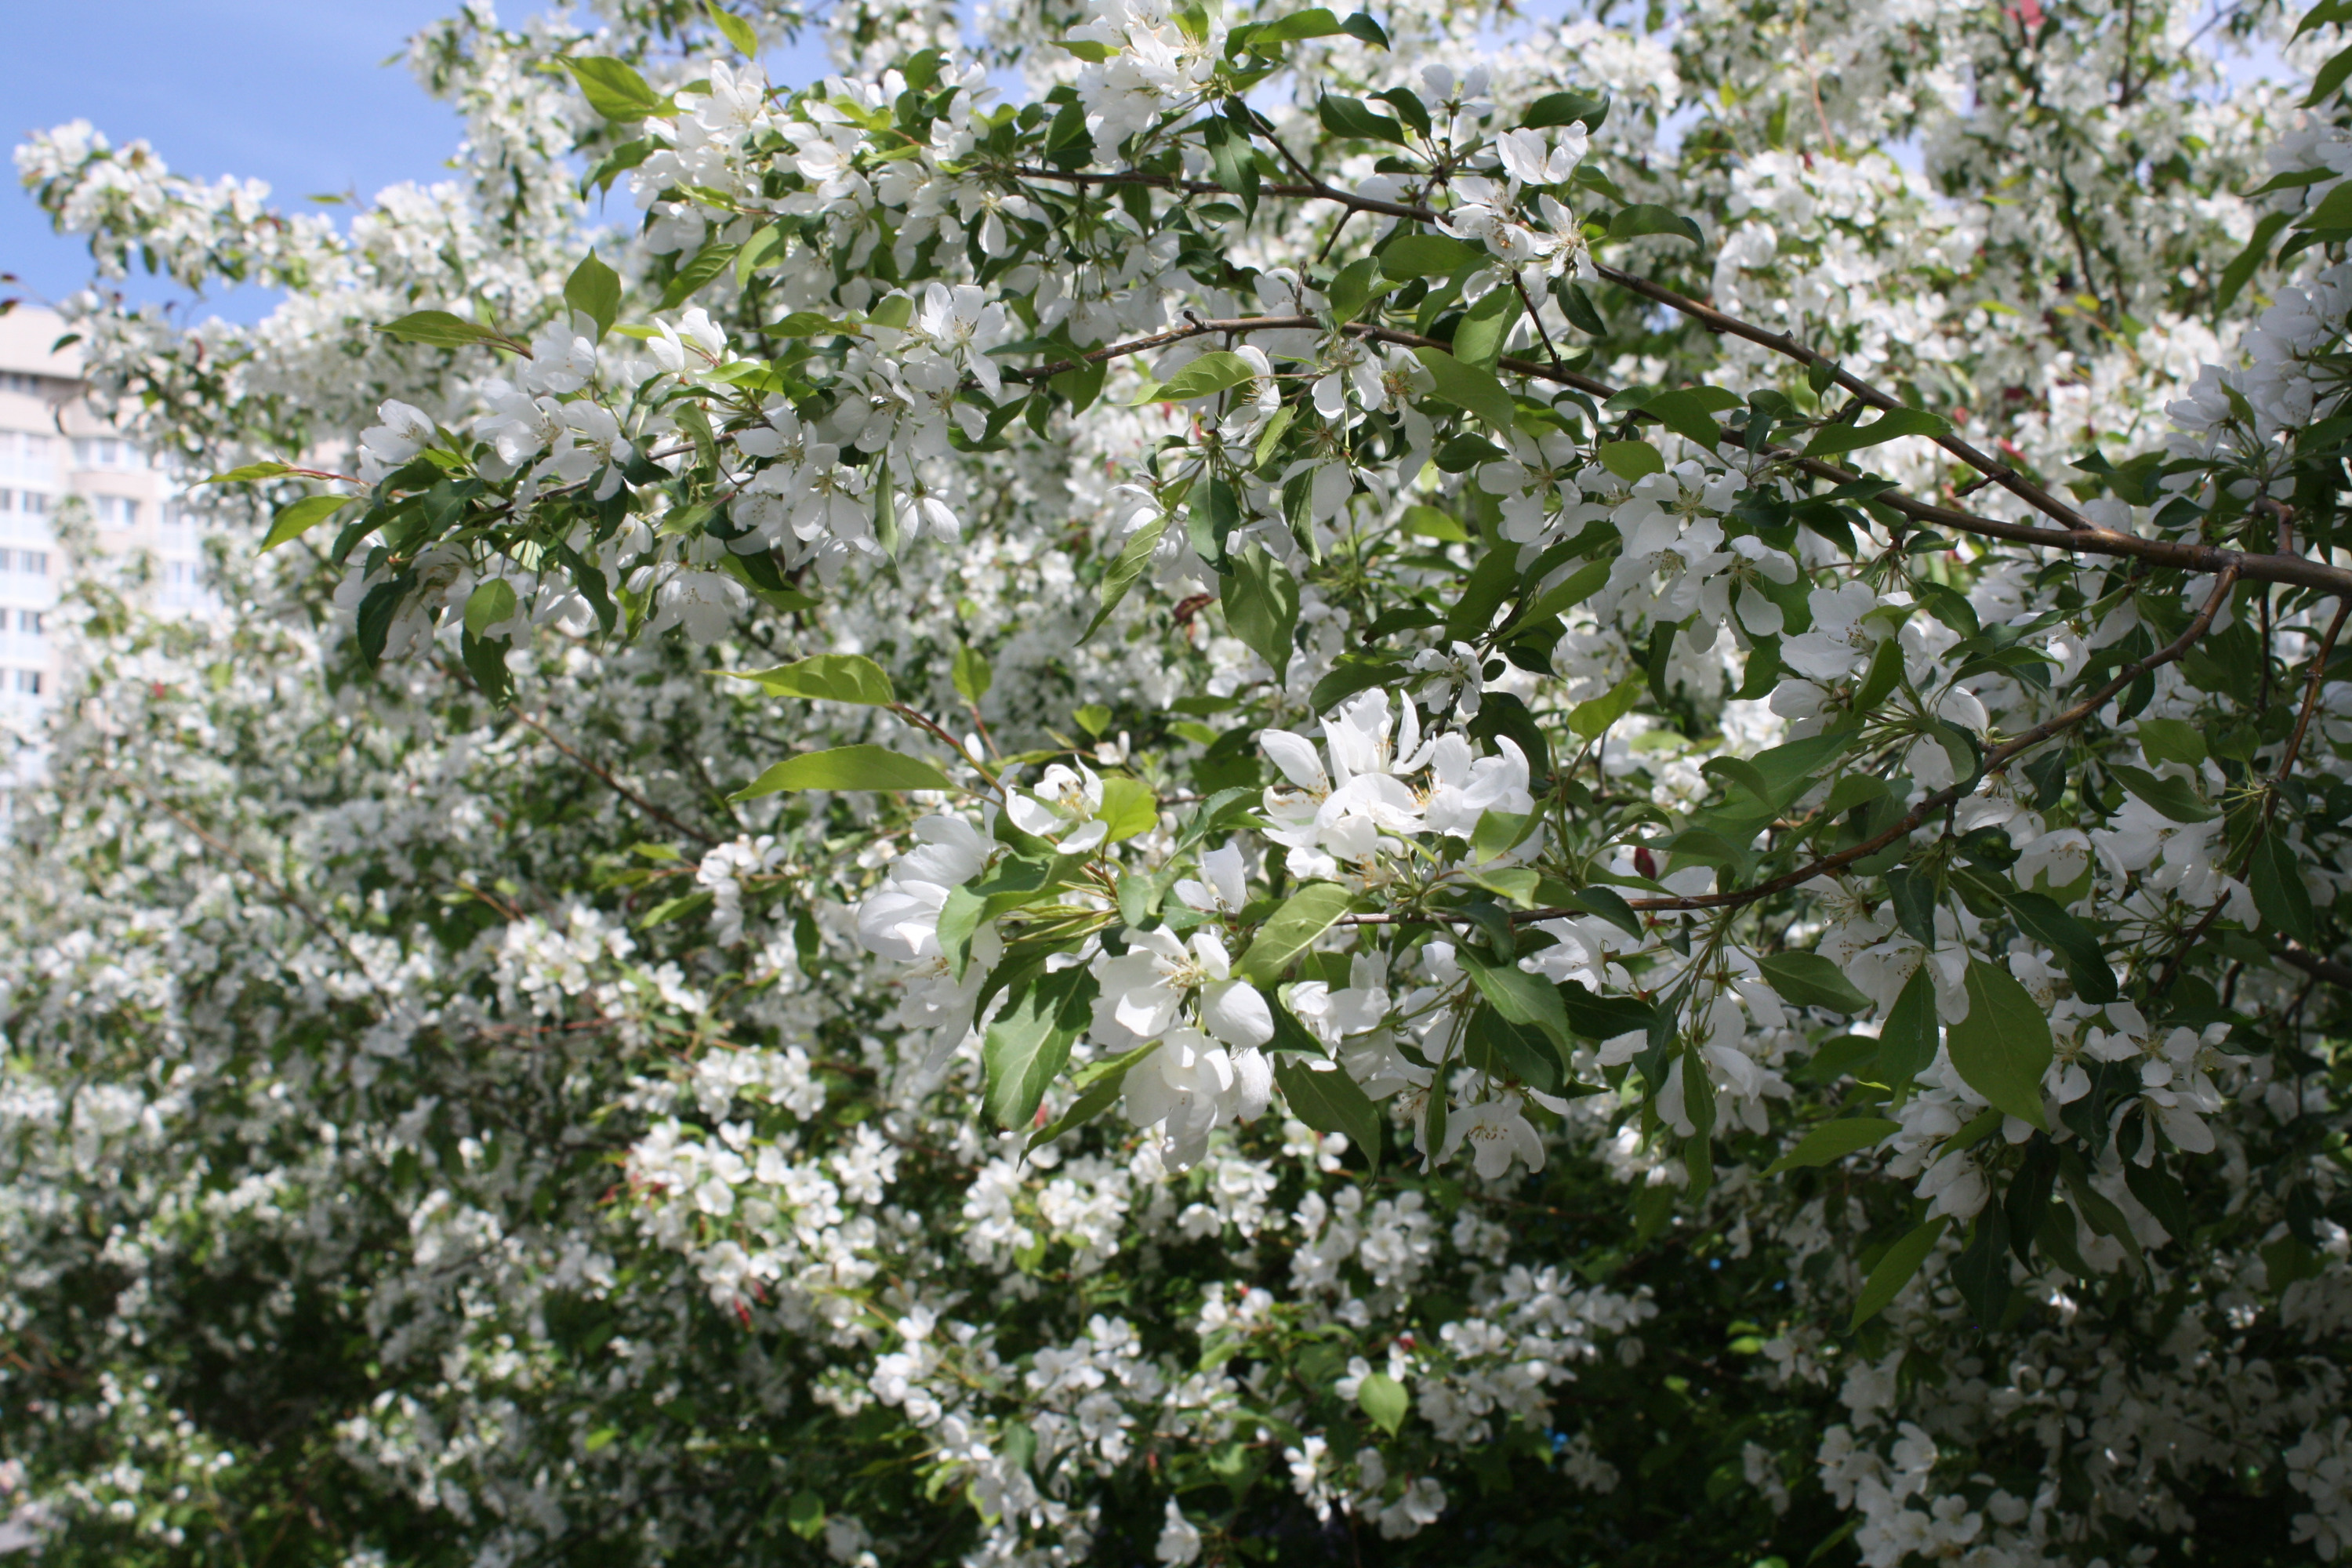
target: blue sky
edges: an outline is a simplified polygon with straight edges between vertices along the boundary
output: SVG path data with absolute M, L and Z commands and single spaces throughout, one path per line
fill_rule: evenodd
M 425 95 L 397 58 L 408 35 L 457 7 L 452 0 L 0 0 L 0 35 L 7 38 L 6 136 L 11 147 L 28 131 L 86 118 L 119 146 L 143 137 L 174 172 L 208 180 L 229 174 L 267 181 L 276 205 L 303 209 L 311 195 L 357 193 L 363 200 L 392 183 L 438 178 L 462 132 L 456 116 Z M 89 279 L 88 256 L 77 240 L 52 233 L 46 215 L 15 182 L 13 165 L 0 200 L 0 268 L 19 279 L 0 291 L 37 301 L 64 296 Z M 194 304 L 194 313 L 250 321 L 268 311 L 274 296 L 250 288 Z M 803 81 L 822 73 L 821 58 L 806 44 L 768 63 L 779 79 Z M 134 300 L 186 300 L 184 289 L 135 274 L 125 289 Z M 511 0 L 500 8 L 509 22 L 541 7 Z

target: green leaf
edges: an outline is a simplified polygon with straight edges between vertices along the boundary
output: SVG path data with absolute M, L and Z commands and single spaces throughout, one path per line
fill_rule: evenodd
M 1288 15 L 1252 28 L 1248 41 L 1251 47 L 1265 44 L 1274 44 L 1339 35 L 1344 30 L 1339 20 L 1328 8 L 1314 7 Z
M 1345 887 L 1330 882 L 1309 883 L 1281 904 L 1259 930 L 1237 966 L 1243 976 L 1261 984 L 1273 981 L 1293 959 L 1310 946 L 1324 931 L 1349 911 L 1352 896 Z
M 1372 47 L 1386 50 L 1391 47 L 1386 30 L 1367 12 L 1358 12 L 1345 18 L 1340 25 L 1341 32 Z
M 1368 1374 L 1360 1383 L 1357 1400 L 1368 1418 L 1377 1426 L 1392 1436 L 1397 1435 L 1409 1411 L 1409 1395 L 1403 1384 L 1386 1373 L 1375 1372 Z
M 664 310 L 675 309 L 726 270 L 737 253 L 737 246 L 720 242 L 713 242 L 706 245 L 675 274 L 664 292 L 660 306 Z
M 2268 213 L 2258 221 L 2246 247 L 2224 268 L 2215 295 L 2215 311 L 2227 310 L 2268 258 L 2271 246 L 2294 215 L 2286 212 Z
M 1830 959 L 1811 951 L 1790 951 L 1762 956 L 1757 961 L 1765 979 L 1785 1001 L 1850 1016 L 1868 1012 L 1874 1004 L 1851 984 L 1843 970 Z
M 211 484 L 248 483 L 280 477 L 296 471 L 292 465 L 272 460 L 242 466 L 226 472 L 211 476 L 198 482 L 199 486 Z
M 1283 563 L 1262 547 L 1253 544 L 1231 561 L 1233 571 L 1220 581 L 1221 598 L 1228 626 L 1240 640 L 1265 661 L 1279 684 L 1290 664 L 1300 602 L 1298 584 Z
M 787 1507 L 786 1522 L 794 1534 L 804 1540 L 813 1540 L 823 1531 L 827 1520 L 826 1511 L 820 1497 L 814 1492 L 801 1490 L 793 1496 Z
M 992 671 L 989 659 L 970 646 L 961 646 L 956 653 L 951 670 L 951 679 L 957 693 L 976 709 L 992 685 Z
M 1129 538 L 1104 575 L 1098 591 L 1100 599 L 1097 611 L 1079 640 L 1082 645 L 1093 637 L 1148 566 L 1166 530 L 1168 520 L 1164 513 L 1146 524 Z
M 1873 1117 L 1848 1117 L 1823 1122 L 1808 1132 L 1798 1144 L 1767 1168 L 1763 1174 L 1775 1175 L 1793 1168 L 1822 1166 L 1880 1142 L 1901 1129 L 1898 1122 Z
M 1398 121 L 1372 111 L 1362 100 L 1351 97 L 1333 94 L 1320 98 L 1318 107 L 1319 121 L 1328 133 L 1339 138 L 1380 141 L 1403 145 L 1407 140 Z
M 1881 1030 L 1877 1070 L 1886 1087 L 1899 1092 L 1934 1062 L 1940 1040 L 1937 1011 L 1933 984 L 1924 962 L 1913 973 L 1889 1010 Z
M 1274 1055 L 1273 1072 L 1290 1110 L 1298 1120 L 1319 1132 L 1345 1134 L 1352 1146 L 1363 1151 L 1376 1171 L 1383 1150 L 1380 1110 L 1344 1068 L 1308 1055 L 1286 1051 Z M 1290 1015 L 1278 1003 L 1276 1009 L 1277 1025 Z
M 1171 380 L 1151 391 L 1143 402 L 1181 401 L 1212 395 L 1253 378 L 1255 373 L 1249 362 L 1237 353 L 1226 351 L 1216 351 L 1201 355 L 1182 367 Z
M 2193 767 L 2206 760 L 2208 751 L 2205 736 L 2199 727 L 2185 721 L 2145 718 L 2137 722 L 2137 734 L 2143 755 L 2152 766 L 2167 762 L 2177 762 Z
M 489 578 L 478 584 L 470 593 L 464 610 L 463 624 L 466 631 L 479 638 L 488 628 L 511 617 L 516 610 L 517 597 L 511 585 L 503 578 Z
M 1631 484 L 1648 475 L 1664 471 L 1664 459 L 1653 444 L 1636 438 L 1601 443 L 1595 453 L 1604 468 Z
M 594 321 L 599 337 L 609 331 L 618 315 L 622 289 L 618 273 L 602 262 L 592 248 L 568 277 L 563 296 L 571 308 Z
M 505 336 L 482 324 L 445 311 L 429 310 L 413 312 L 376 329 L 399 341 L 445 347 L 458 347 L 488 342 L 520 348 Z
M 1668 428 L 1711 451 L 1724 439 L 1721 427 L 1704 403 L 1691 393 L 1677 389 L 1653 394 L 1635 406 L 1652 415 Z
M 1347 698 L 1366 689 L 1394 685 L 1407 678 L 1407 667 L 1396 659 L 1347 653 L 1336 663 L 1331 670 L 1316 684 L 1308 698 L 1308 710 L 1314 714 L 1325 714 Z
M 2096 1005 L 2116 1000 L 2119 993 L 2116 980 L 2095 934 L 2055 900 L 2042 894 L 2013 890 L 2004 885 L 1997 889 L 2011 909 L 2021 928 L 2061 955 L 2080 999 Z
M 1569 713 L 1570 729 L 1580 738 L 1590 741 L 1602 734 L 1633 708 L 1647 683 L 1642 675 L 1628 676 L 1611 690 L 1600 696 L 1579 702 Z
M 1034 1121 L 1044 1092 L 1067 1062 L 1070 1047 L 1088 1025 L 1093 978 L 1082 965 L 1039 975 L 1031 984 L 1019 987 L 985 1031 L 982 1057 L 986 1078 L 983 1110 L 997 1126 L 1010 1131 L 1024 1127 Z
M 1470 308 L 1455 330 L 1452 353 L 1464 363 L 1492 371 L 1497 363 L 1508 335 L 1523 312 L 1516 289 L 1498 287 L 1491 289 Z
M 897 700 L 887 674 L 871 659 L 856 655 L 824 654 L 760 671 L 711 671 L 729 678 L 755 683 L 772 696 L 887 707 Z
M 1849 1326 L 1850 1331 L 1881 1312 L 1914 1278 L 1950 1222 L 1948 1216 L 1939 1215 L 1895 1241 L 1873 1269 L 1855 1305 Z
M 630 121 L 675 113 L 677 105 L 668 99 L 655 92 L 643 77 L 625 61 L 606 56 L 561 61 L 576 81 L 593 109 L 608 120 Z
M 785 791 L 819 790 L 952 790 L 952 784 L 931 763 L 869 743 L 803 753 L 772 765 L 750 784 L 728 798 L 737 802 Z
M 1541 1030 L 1553 1043 L 1566 1067 L 1571 1047 L 1565 1005 L 1557 989 L 1549 982 L 1523 971 L 1508 960 L 1491 960 L 1467 946 L 1459 949 L 1456 956 L 1481 995 L 1507 1021 Z
M 2108 770 L 2126 790 L 2171 821 L 2183 824 L 2196 824 L 2212 820 L 2219 813 L 2202 801 L 2189 780 L 2177 776 L 2161 777 L 2128 764 L 2109 762 Z
M 2325 62 L 2315 75 L 2312 86 L 2302 105 L 2305 109 L 2313 108 L 2338 90 L 2352 73 L 2352 47 L 2338 52 Z
M 2042 1082 L 2054 1053 L 2048 1019 L 2033 998 L 2005 969 L 1972 958 L 1964 981 L 1970 1008 L 1967 1018 L 1947 1026 L 1947 1042 L 1952 1063 L 1964 1080 L 1993 1107 L 2046 1131 Z
M 1061 1116 L 1031 1135 L 1024 1148 L 1031 1152 L 1088 1122 L 1107 1110 L 1122 1091 L 1124 1079 L 1130 1068 L 1160 1047 L 1156 1039 L 1108 1062 L 1097 1063 L 1077 1074 L 1072 1083 L 1080 1092 Z
M 1093 40 L 1063 39 L 1055 41 L 1055 46 L 1081 59 L 1092 63 L 1102 63 L 1111 58 L 1116 52 L 1110 46 Z
M 1609 888 L 1594 885 L 1572 891 L 1562 900 L 1563 904 L 1583 910 L 1606 921 L 1639 941 L 1645 935 L 1639 917 L 1622 895 Z
M 1805 456 L 1819 459 L 1872 447 L 1906 436 L 1943 437 L 1951 434 L 1950 423 L 1940 416 L 1904 406 L 1887 411 L 1867 426 L 1843 423 L 1829 425 L 1817 431 L 1806 447 Z
M 1380 270 L 1387 278 L 1401 282 L 1425 276 L 1449 276 L 1483 259 L 1483 252 L 1458 239 L 1440 235 L 1407 234 L 1393 239 L 1378 256 Z
M 303 498 L 277 511 L 261 549 L 265 552 L 295 539 L 361 498 L 346 496 L 321 495 Z M 235 476 L 222 476 L 223 480 L 231 480 Z
M 2273 827 L 2266 826 L 2252 847 L 2248 881 L 2257 910 L 2264 921 L 2308 949 L 2318 944 L 2313 905 L 2300 867 L 2282 834 Z
M 1583 121 L 1591 129 L 1597 129 L 1607 114 L 1609 99 L 1574 91 L 1558 91 L 1539 97 L 1529 107 L 1522 121 L 1525 128 L 1538 129 Z
M 760 50 L 756 33 L 748 22 L 716 4 L 714 0 L 705 0 L 704 9 L 711 23 L 738 52 L 748 58 L 757 59 Z
M 1610 219 L 1610 237 L 1619 239 L 1655 235 L 1669 235 L 1686 238 L 1700 247 L 1705 247 L 1704 233 L 1696 222 L 1664 206 L 1651 204 L 1637 204 L 1622 208 Z
M 1124 775 L 1110 775 L 1103 778 L 1103 801 L 1096 816 L 1108 826 L 1105 843 L 1120 842 L 1151 830 L 1159 822 L 1158 800 L 1150 787 L 1139 780 Z
M 1421 347 L 1413 352 L 1435 380 L 1435 395 L 1475 416 L 1496 431 L 1507 436 L 1515 426 L 1516 403 L 1492 374 L 1484 368 L 1464 363 L 1444 350 Z

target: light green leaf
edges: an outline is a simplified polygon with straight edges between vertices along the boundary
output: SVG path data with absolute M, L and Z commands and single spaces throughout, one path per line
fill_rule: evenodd
M 361 497 L 322 495 L 303 498 L 277 511 L 261 549 L 265 552 L 299 537 Z M 221 477 L 226 481 L 234 480 L 233 475 Z
M 1129 1069 L 1160 1047 L 1156 1039 L 1108 1062 L 1097 1063 L 1076 1075 L 1072 1081 L 1079 1094 L 1060 1116 L 1031 1135 L 1024 1149 L 1031 1152 L 1088 1122 L 1107 1110 L 1122 1091 L 1124 1079 Z
M 1182 367 L 1171 379 L 1154 389 L 1144 401 L 1182 401 L 1213 395 L 1250 379 L 1255 373 L 1249 362 L 1234 352 L 1218 351 L 1201 355 Z
M 1609 472 L 1630 483 L 1654 473 L 1664 472 L 1665 466 L 1664 458 L 1655 447 L 1646 441 L 1627 439 L 1601 443 L 1597 449 L 1598 459 Z
M 968 704 L 977 707 L 992 685 L 992 669 L 988 658 L 967 645 L 959 647 L 952 665 L 951 679 L 956 689 Z
M 1091 638 L 1148 566 L 1166 530 L 1168 520 L 1164 513 L 1144 525 L 1129 537 L 1104 575 L 1099 589 L 1099 607 L 1080 639 L 1081 644 Z
M 1887 411 L 1870 425 L 1835 424 L 1819 429 L 1809 443 L 1804 455 L 1810 458 L 1828 458 L 1868 447 L 1906 436 L 1942 437 L 1951 434 L 1949 422 L 1938 415 L 1906 407 Z
M 823 790 L 952 790 L 952 784 L 931 763 L 875 745 L 856 745 L 799 754 L 772 765 L 730 800 L 741 801 L 785 791 Z
M 1580 702 L 1570 710 L 1569 722 L 1571 731 L 1580 738 L 1588 741 L 1600 736 L 1632 710 L 1646 685 L 1645 678 L 1636 675 L 1628 677 L 1611 690 L 1600 696 Z
M 1366 1375 L 1359 1384 L 1357 1401 L 1368 1418 L 1392 1437 L 1397 1435 L 1409 1411 L 1409 1394 L 1403 1384 L 1386 1373 L 1374 1372 Z
M 445 347 L 459 347 L 480 343 L 494 343 L 521 351 L 523 346 L 478 322 L 446 311 L 430 310 L 412 312 L 376 329 L 399 341 Z
M 1378 258 L 1381 275 L 1400 282 L 1424 276 L 1449 276 L 1483 259 L 1484 252 L 1451 237 L 1409 233 L 1391 241 Z
M 1759 957 L 1757 962 L 1766 982 L 1787 1002 L 1851 1016 L 1868 1012 L 1874 1004 L 1853 985 L 1840 967 L 1823 955 L 1811 951 L 1790 951 Z
M 1992 1106 L 2047 1131 L 2041 1081 L 2054 1055 L 2048 1018 L 2029 993 L 2004 969 L 1976 959 L 1969 961 L 1965 983 L 1970 1008 L 1967 1018 L 1946 1026 L 1947 1044 L 1952 1062 L 1963 1079 Z
M 729 678 L 755 683 L 772 696 L 887 707 L 897 700 L 888 675 L 871 659 L 857 655 L 824 654 L 761 671 L 711 671 Z
M 1262 925 L 1238 965 L 1244 976 L 1261 984 L 1276 979 L 1286 965 L 1349 910 L 1352 896 L 1347 889 L 1332 882 L 1311 882 L 1289 897 Z
M 575 79 L 593 109 L 608 120 L 631 121 L 676 112 L 676 103 L 656 92 L 636 70 L 622 60 L 604 56 L 561 61 Z
M 589 317 L 595 324 L 599 337 L 609 331 L 617 318 L 622 291 L 619 275 L 598 258 L 593 248 L 568 276 L 563 297 L 572 309 Z
M 1711 451 L 1724 439 L 1721 427 L 1703 401 L 1688 391 L 1675 389 L 1654 394 L 1639 403 L 1640 409 L 1652 415 L 1664 426 Z
M 477 637 L 482 637 L 487 629 L 511 617 L 516 611 L 517 595 L 506 579 L 494 577 L 479 583 L 468 595 L 463 619 L 465 630 Z
M 1105 843 L 1118 843 L 1150 831 L 1159 821 L 1158 799 L 1147 784 L 1131 777 L 1113 774 L 1103 778 L 1103 801 L 1096 816 L 1108 826 Z
M 1775 1175 L 1794 1168 L 1822 1166 L 1874 1145 L 1900 1130 L 1899 1122 L 1873 1117 L 1846 1117 L 1818 1124 L 1800 1142 L 1766 1169 L 1765 1175 Z
M 1471 306 L 1456 328 L 1452 351 L 1463 363 L 1491 371 L 1496 367 L 1510 332 L 1523 312 L 1516 289 L 1496 287 Z
M 1444 350 L 1420 347 L 1413 352 L 1435 381 L 1434 395 L 1467 411 L 1506 436 L 1515 427 L 1516 405 L 1511 396 L 1489 371 L 1464 363 Z
M 198 482 L 199 485 L 256 482 L 286 475 L 297 471 L 291 465 L 273 460 L 242 466 L 226 472 L 211 476 Z
M 1397 121 L 1372 111 L 1361 100 L 1343 95 L 1332 94 L 1322 97 L 1318 103 L 1318 119 L 1326 130 L 1337 138 L 1381 141 L 1403 145 L 1406 138 Z
M 1895 1242 L 1873 1269 L 1855 1305 L 1849 1328 L 1854 1330 L 1884 1310 L 1915 1277 L 1948 1225 L 1949 1216 L 1938 1215 Z
M 2205 736 L 2199 727 L 2186 721 L 2142 718 L 2137 726 L 2137 739 L 2144 756 L 2152 767 L 2167 762 L 2177 762 L 2193 767 L 2206 760 L 2208 750 Z
M 711 23 L 738 52 L 748 58 L 756 59 L 759 54 L 759 43 L 756 33 L 749 23 L 710 0 L 705 0 L 704 9 Z
M 1295 13 L 1259 26 L 1251 31 L 1248 41 L 1251 47 L 1339 35 L 1343 29 L 1339 18 L 1328 9 L 1316 7 Z
M 737 253 L 738 247 L 731 244 L 715 241 L 706 245 L 677 270 L 664 291 L 660 308 L 666 310 L 676 308 L 726 270 Z

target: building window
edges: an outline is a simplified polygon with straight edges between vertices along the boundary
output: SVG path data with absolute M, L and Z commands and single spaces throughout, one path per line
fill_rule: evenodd
M 20 633 L 37 637 L 44 634 L 44 612 L 34 610 L 19 610 L 17 614 L 17 626 Z
M 8 551 L 0 549 L 0 573 L 12 571 L 27 575 L 47 575 L 48 557 L 47 552 L 26 550 Z
M 103 526 L 123 528 L 136 526 L 140 503 L 134 500 L 110 496 L 98 496 L 92 501 L 95 519 Z
M 44 395 L 46 390 L 45 378 L 33 374 L 13 372 L 0 372 L 0 389 L 35 396 Z
M 34 516 L 46 516 L 51 510 L 51 498 L 44 493 L 33 491 L 19 491 L 17 495 L 18 510 L 26 515 Z
M 15 689 L 20 694 L 37 697 L 42 692 L 42 672 L 35 670 L 18 669 L 15 674 Z

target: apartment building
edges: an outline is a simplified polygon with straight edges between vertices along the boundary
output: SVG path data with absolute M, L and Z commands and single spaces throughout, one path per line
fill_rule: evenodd
M 70 508 L 85 512 L 100 550 L 146 549 L 159 563 L 156 602 L 162 606 L 191 608 L 202 602 L 195 530 L 173 505 L 173 485 L 138 448 L 94 414 L 82 398 L 80 358 L 75 345 L 54 346 L 68 328 L 54 312 L 22 307 L 0 318 L 0 726 L 21 733 L 55 696 L 59 674 L 55 650 L 55 608 L 67 563 L 56 530 Z

